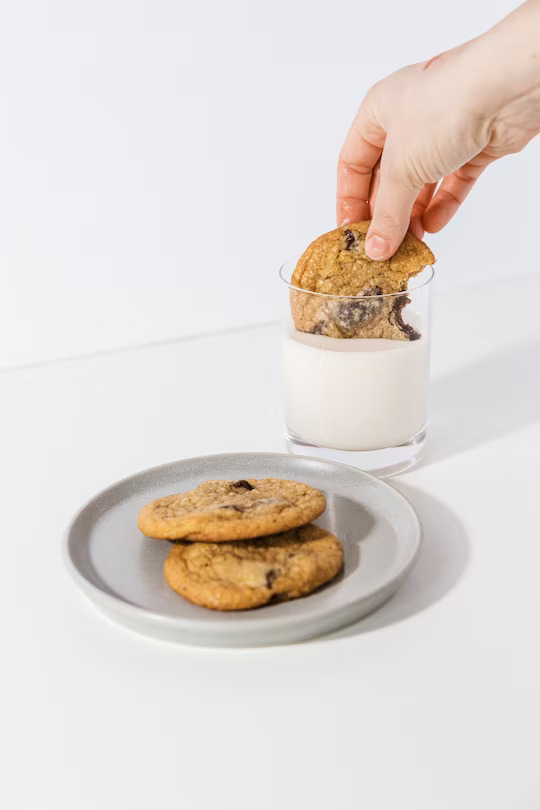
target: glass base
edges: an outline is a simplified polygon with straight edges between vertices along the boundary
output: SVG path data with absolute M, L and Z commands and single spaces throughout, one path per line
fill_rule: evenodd
M 415 466 L 421 458 L 426 439 L 427 432 L 425 428 L 410 440 L 397 446 L 377 450 L 361 451 L 354 451 L 340 450 L 322 447 L 307 443 L 290 433 L 286 435 L 287 448 L 289 453 L 297 455 L 304 455 L 327 460 L 334 461 L 358 468 L 380 478 L 387 478 L 404 472 Z

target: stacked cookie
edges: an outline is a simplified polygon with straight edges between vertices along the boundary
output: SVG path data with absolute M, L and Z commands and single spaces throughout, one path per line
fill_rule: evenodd
M 139 514 L 138 526 L 147 537 L 176 541 L 165 562 L 165 579 L 171 588 L 195 604 L 217 610 L 241 610 L 304 596 L 335 577 L 343 565 L 343 548 L 335 535 L 309 522 L 324 512 L 326 501 L 321 492 L 301 482 L 270 478 L 230 481 L 222 480 L 206 481 L 191 491 L 161 498 L 146 505 Z

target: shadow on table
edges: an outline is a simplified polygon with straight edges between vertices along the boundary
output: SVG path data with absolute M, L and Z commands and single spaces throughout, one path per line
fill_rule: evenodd
M 530 343 L 520 344 L 434 380 L 431 385 L 429 438 L 421 466 L 425 466 L 523 428 L 540 420 L 540 340 Z
M 453 512 L 435 498 L 398 480 L 391 482 L 411 503 L 417 512 L 424 529 L 423 544 L 417 564 L 398 592 L 380 609 L 359 622 L 329 635 L 322 640 L 326 641 L 358 635 L 400 622 L 428 608 L 444 597 L 457 583 L 465 571 L 469 556 L 469 541 L 463 525 Z

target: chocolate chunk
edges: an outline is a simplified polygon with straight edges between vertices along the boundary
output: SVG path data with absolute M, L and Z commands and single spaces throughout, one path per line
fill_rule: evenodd
M 265 583 L 267 588 L 271 588 L 274 582 L 277 577 L 277 571 L 274 569 L 270 569 L 266 574 L 266 581 Z
M 392 323 L 404 333 L 410 341 L 417 340 L 421 337 L 420 333 L 414 329 L 412 325 L 404 322 L 402 315 L 403 310 L 406 305 L 410 303 L 410 299 L 405 295 L 396 298 L 388 318 L 389 322 Z
M 344 230 L 344 249 L 349 251 L 355 247 L 356 243 L 356 239 L 354 233 L 350 229 Z
M 365 235 L 357 231 L 349 229 L 347 229 L 343 231 L 344 243 L 344 250 L 349 252 L 353 251 L 359 254 L 359 257 L 365 260 L 370 260 L 365 253 L 364 247 Z
M 375 295 L 379 296 L 383 294 L 383 289 L 379 286 L 374 286 L 374 287 L 366 289 L 362 294 L 364 296 L 375 296 Z
M 367 300 L 367 297 L 382 295 L 382 289 L 379 287 L 374 287 L 363 292 L 363 298 L 346 300 L 339 299 L 329 305 L 333 311 L 334 320 L 339 327 L 346 332 L 352 330 L 359 325 L 373 319 L 378 313 L 383 305 L 383 301 L 380 297 L 372 301 Z
M 326 321 L 321 321 L 313 327 L 310 331 L 311 334 L 320 335 L 325 335 L 328 324 Z
M 244 489 L 248 491 L 250 491 L 254 489 L 249 483 L 248 481 L 244 480 L 240 480 L 231 484 L 232 489 L 240 490 Z

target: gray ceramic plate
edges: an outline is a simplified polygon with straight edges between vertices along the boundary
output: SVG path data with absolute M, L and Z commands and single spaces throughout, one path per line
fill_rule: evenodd
M 194 645 L 229 647 L 270 645 L 297 642 L 338 629 L 357 620 L 379 607 L 394 593 L 414 563 L 420 547 L 421 529 L 417 516 L 406 499 L 387 484 L 359 470 L 336 463 L 285 454 L 261 453 L 208 456 L 174 462 L 133 475 L 98 494 L 78 512 L 68 529 L 64 547 L 66 563 L 78 586 L 103 612 L 124 625 L 151 636 Z M 194 606 L 170 589 L 163 576 L 163 565 L 171 546 L 170 542 L 147 539 L 137 529 L 137 514 L 144 504 L 164 495 L 191 489 L 205 479 L 275 477 L 300 480 L 322 490 L 327 498 L 327 510 L 316 522 L 340 537 L 345 549 L 345 568 L 338 578 L 308 597 L 247 611 L 222 613 Z

